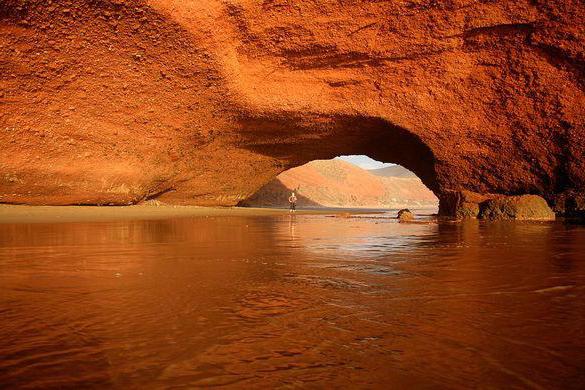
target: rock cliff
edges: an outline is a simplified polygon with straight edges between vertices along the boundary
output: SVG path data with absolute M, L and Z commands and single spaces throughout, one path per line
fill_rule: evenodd
M 235 205 L 286 169 L 317 159 L 328 159 L 340 154 L 365 154 L 382 161 L 398 163 L 415 172 L 440 198 L 457 191 L 503 195 L 540 194 L 561 212 L 569 205 L 579 205 L 585 191 L 585 27 L 585 7 L 581 0 L 449 1 L 411 0 L 398 1 L 216 0 L 0 0 L 0 202 L 31 204 L 130 204 L 153 198 L 180 204 Z

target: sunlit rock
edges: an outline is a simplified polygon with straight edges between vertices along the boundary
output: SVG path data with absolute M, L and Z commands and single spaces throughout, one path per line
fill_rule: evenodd
M 480 206 L 479 218 L 489 220 L 537 220 L 546 221 L 555 219 L 555 214 L 542 197 L 534 195 L 499 197 L 482 202 Z
M 128 204 L 153 199 L 172 204 L 237 205 L 283 171 L 316 159 L 328 159 L 338 155 L 365 154 L 380 161 L 397 163 L 414 172 L 439 198 L 449 190 L 489 194 L 540 194 L 553 203 L 556 196 L 569 191 L 585 195 L 585 125 L 583 1 L 482 1 L 469 6 L 440 2 L 355 1 L 342 3 L 336 0 L 270 2 L 230 0 L 59 1 L 4 0 L 0 4 L 0 202 L 31 204 Z M 478 209 L 464 201 L 461 213 L 474 215 Z
M 397 216 L 397 217 L 400 222 L 404 222 L 411 221 L 414 219 L 414 214 L 408 209 L 402 209 L 398 211 Z

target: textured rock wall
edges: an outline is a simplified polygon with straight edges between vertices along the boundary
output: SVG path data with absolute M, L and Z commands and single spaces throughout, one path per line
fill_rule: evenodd
M 167 202 L 209 205 L 234 205 L 284 170 L 317 158 L 326 159 L 341 154 L 366 154 L 379 160 L 398 163 L 415 172 L 437 194 L 466 190 L 481 194 L 543 194 L 552 205 L 561 196 L 565 205 L 567 196 L 581 196 L 585 191 L 584 4 L 579 0 L 456 1 L 274 0 L 257 1 L 113 0 L 0 0 L 0 202 L 35 204 L 127 204 L 158 196 Z

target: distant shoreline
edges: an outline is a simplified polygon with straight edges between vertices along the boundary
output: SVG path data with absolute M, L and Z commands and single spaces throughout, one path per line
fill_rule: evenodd
M 265 208 L 231 207 L 221 208 L 190 206 L 176 206 L 166 205 L 162 206 L 144 205 L 120 206 L 37 206 L 15 205 L 0 205 L 0 224 L 17 223 L 49 223 L 72 222 L 102 222 L 122 220 L 156 220 L 172 218 L 197 217 L 240 216 L 268 216 L 289 215 L 288 208 Z M 381 213 L 394 210 L 390 209 L 324 208 L 308 208 L 297 210 L 296 215 L 332 215 L 341 213 L 358 214 L 368 214 Z M 423 209 L 428 213 L 432 213 L 433 209 Z

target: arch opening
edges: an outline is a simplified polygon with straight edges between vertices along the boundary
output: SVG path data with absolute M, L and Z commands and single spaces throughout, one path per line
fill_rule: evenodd
M 307 120 L 306 116 L 297 120 L 288 116 L 279 117 L 247 119 L 242 122 L 243 147 L 272 158 L 278 168 L 267 175 L 245 199 L 239 202 L 238 206 L 282 206 L 282 195 L 304 183 L 307 190 L 307 180 L 319 181 L 331 187 L 329 201 L 322 203 L 319 197 L 303 200 L 307 206 L 320 207 L 363 207 L 375 205 L 379 207 L 412 207 L 418 205 L 435 207 L 438 203 L 437 197 L 440 193 L 440 187 L 437 180 L 434 155 L 429 147 L 415 134 L 380 118 L 357 116 L 314 117 Z M 393 177 L 392 170 L 388 179 L 357 166 L 341 168 L 334 158 L 341 156 L 364 156 L 359 158 L 371 158 L 370 162 L 394 164 L 395 175 L 406 175 L 412 183 L 401 185 L 396 184 L 406 179 Z M 360 198 L 352 192 L 364 192 L 366 186 L 372 187 L 379 198 L 376 202 L 342 201 L 349 197 Z M 330 175 L 341 174 L 355 178 L 353 183 L 325 176 L 323 172 L 330 170 Z M 404 194 L 411 186 L 410 197 L 396 198 L 390 189 L 394 185 L 395 191 Z M 334 190 L 341 194 L 337 202 L 332 201 Z M 296 176 L 299 185 L 293 184 Z M 402 199 L 394 202 L 391 198 Z M 419 198 L 425 201 L 416 203 Z M 307 178 L 302 179 L 303 172 Z M 351 159 L 346 164 L 351 165 Z
M 289 206 L 288 199 L 292 192 L 296 194 L 298 206 L 305 208 L 356 208 L 379 209 L 423 209 L 437 212 L 439 200 L 429 188 L 412 172 L 397 164 L 383 163 L 363 155 L 354 155 L 350 156 L 340 156 L 327 160 L 314 160 L 304 165 L 286 170 L 263 186 L 254 194 L 238 205 L 245 207 L 263 207 L 284 208 Z

